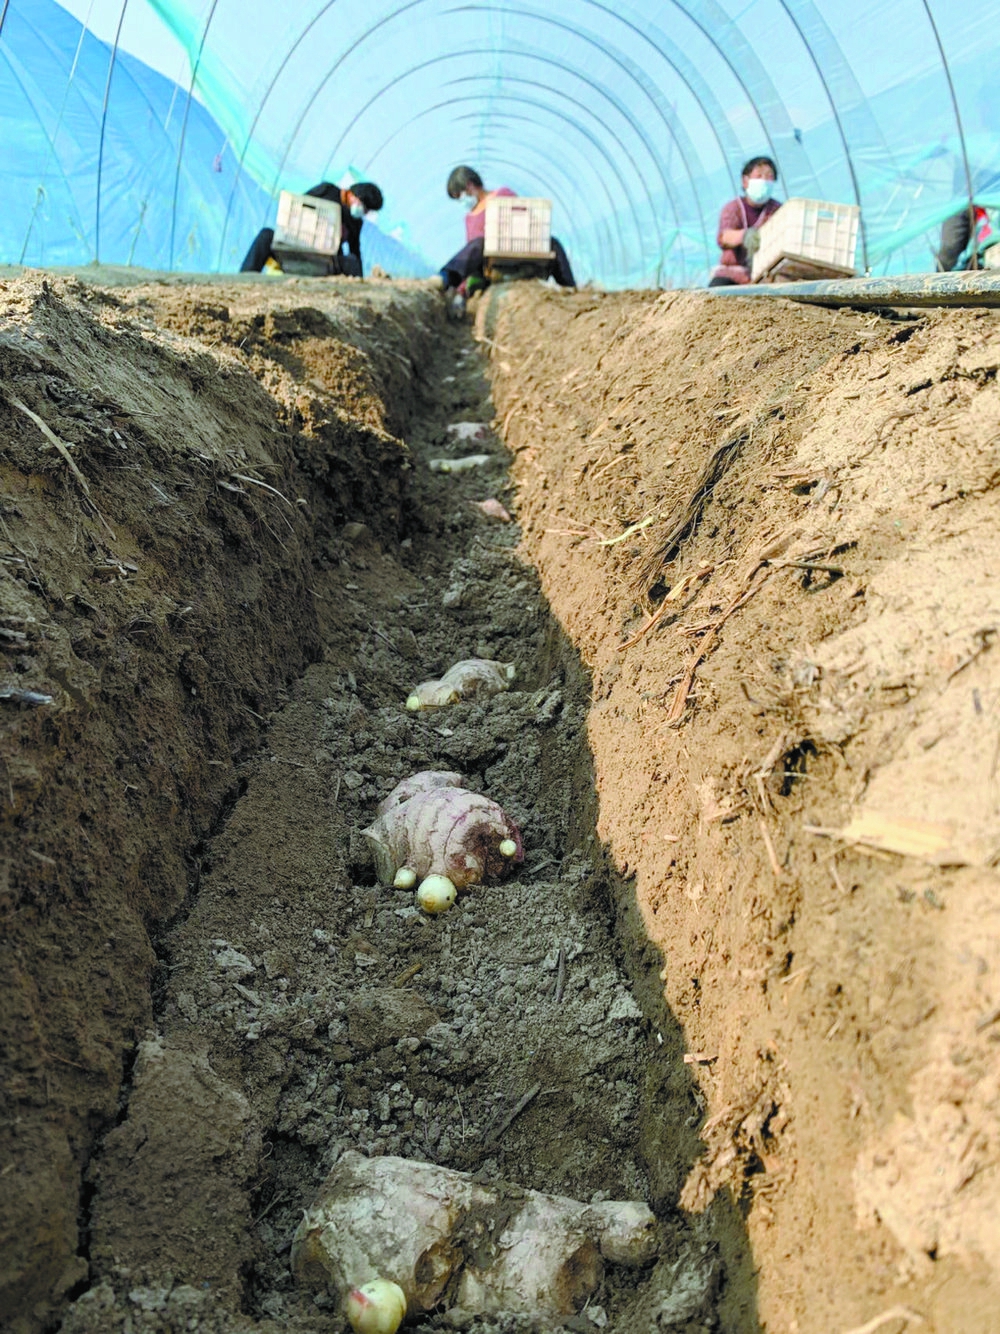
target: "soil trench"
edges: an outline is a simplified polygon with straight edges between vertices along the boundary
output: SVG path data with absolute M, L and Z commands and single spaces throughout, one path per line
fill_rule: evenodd
M 19 1162 L 28 1190 L 7 1212 L 12 1241 L 11 1328 L 28 1330 L 61 1315 L 63 1330 L 343 1329 L 339 1293 L 303 1290 L 290 1275 L 288 1243 L 305 1207 L 345 1150 L 400 1155 L 591 1203 L 618 1198 L 651 1201 L 663 1220 L 659 1259 L 640 1270 L 610 1268 L 572 1327 L 714 1327 L 722 1310 L 753 1307 L 733 1278 L 747 1267 L 734 1210 L 688 1222 L 675 1213 L 678 1190 L 697 1155 L 697 1105 L 667 1013 L 640 1007 L 613 929 L 614 873 L 596 839 L 592 765 L 583 732 L 591 684 L 517 551 L 518 529 L 473 502 L 512 498 L 481 361 L 466 331 L 449 330 L 427 289 L 381 294 L 373 309 L 309 292 L 310 306 L 286 287 L 255 311 L 262 289 L 109 291 L 43 281 L 23 291 L 31 335 L 43 343 L 53 323 L 77 344 L 111 330 L 124 363 L 139 329 L 177 375 L 197 347 L 199 385 L 227 376 L 237 381 L 203 406 L 209 421 L 234 396 L 259 408 L 259 454 L 244 435 L 238 460 L 176 440 L 188 468 L 193 453 L 208 475 L 203 496 L 185 496 L 181 537 L 216 522 L 238 557 L 211 556 L 205 575 L 220 591 L 213 624 L 200 590 L 139 618 L 135 586 L 152 558 L 165 565 L 164 537 L 134 539 L 143 559 L 125 563 L 119 532 L 108 582 L 124 605 L 107 632 L 167 630 L 173 616 L 203 631 L 201 674 L 140 655 L 132 676 L 162 672 L 157 691 L 175 696 L 143 758 L 147 770 L 175 727 L 190 774 L 223 770 L 200 819 L 179 820 L 183 791 L 161 840 L 176 864 L 187 851 L 188 885 L 165 891 L 140 873 L 126 894 L 108 847 L 106 899 L 81 886 L 117 966 L 79 960 L 73 976 L 86 987 L 109 973 L 132 1006 L 131 1023 L 117 1031 L 126 1077 L 114 1112 L 115 1068 L 85 1129 L 66 1098 L 62 1118 L 83 1173 L 78 1242 L 68 1221 L 45 1255 L 36 1233 L 18 1255 L 15 1232 L 73 1197 L 72 1163 L 47 1198 L 30 1190 L 45 1166 L 25 1151 Z M 361 831 L 396 782 L 426 768 L 457 770 L 517 820 L 527 851 L 521 874 L 499 887 L 477 887 L 440 919 L 418 912 L 412 892 L 379 888 Z M 403 704 L 413 685 L 472 655 L 514 664 L 513 686 L 494 698 L 413 714 Z M 63 943 L 50 905 L 23 889 L 12 910 L 39 960 Z M 67 429 L 66 400 L 82 397 L 80 382 L 31 400 L 96 479 L 99 452 Z M 121 494 L 102 485 L 73 518 L 97 549 L 100 524 L 132 518 Z M 96 595 L 55 593 L 36 568 L 60 548 L 57 536 L 17 583 L 60 608 L 72 602 L 104 615 Z M 180 479 L 151 456 L 134 467 L 159 501 L 177 496 Z M 274 589 L 229 618 L 234 593 L 274 561 Z M 253 514 L 255 545 L 229 538 L 219 512 L 228 501 Z M 483 1320 L 445 1311 L 455 1328 L 553 1328 L 530 1316 Z M 68 816 L 38 795 L 15 819 L 57 831 Z M 475 451 L 489 458 L 469 473 L 432 472 L 428 461 Z M 10 479 L 12 519 L 24 519 L 27 459 Z M 70 1023 L 38 1004 L 32 1018 L 63 1042 Z M 150 409 L 114 401 L 104 411 L 129 427 Z M 183 713 L 189 694 L 205 731 L 223 736 L 211 747 Z M 123 920 L 137 942 L 130 961 L 108 919 Z M 76 996 L 75 1031 L 92 1028 L 90 1000 Z M 141 784 L 114 756 L 126 803 Z M 44 707 L 22 704 L 16 723 L 45 724 Z M 119 729 L 138 728 L 148 692 L 137 685 L 134 713 Z M 48 678 L 36 654 L 22 666 L 36 688 Z M 225 729 L 257 730 L 261 745 L 236 745 Z M 273 673 L 245 702 L 246 678 Z M 175 552 L 176 573 L 191 578 L 189 555 Z M 55 837 L 42 854 L 54 868 L 60 857 Z M 230 703 L 227 678 L 235 675 L 244 692 Z M 255 662 L 256 636 L 272 634 Z
M 15 1333 L 344 1331 L 340 1294 L 292 1280 L 290 1237 L 343 1154 L 397 1155 L 583 1201 L 646 1200 L 658 1215 L 657 1256 L 631 1268 L 609 1263 L 581 1309 L 561 1320 L 474 1314 L 446 1300 L 407 1329 L 828 1333 L 881 1328 L 984 1334 L 996 1327 L 1000 1081 L 996 630 L 1000 328 L 992 314 L 870 315 L 722 303 L 680 294 L 568 294 L 520 283 L 480 299 L 473 329 L 448 327 L 438 296 L 423 284 L 302 280 L 117 284 L 32 275 L 0 285 L 0 426 L 4 430 L 0 620 L 3 830 L 3 1090 L 0 1318 Z M 472 888 L 441 918 L 419 913 L 411 891 L 379 887 L 362 830 L 398 781 L 424 769 L 457 770 L 519 823 L 526 862 L 504 885 Z M 414 713 L 403 703 L 416 684 L 473 655 L 514 665 L 510 690 Z M 464 472 L 431 462 L 485 455 Z

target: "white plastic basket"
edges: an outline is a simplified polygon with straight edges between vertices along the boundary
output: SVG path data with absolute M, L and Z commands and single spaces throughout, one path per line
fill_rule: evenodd
M 831 276 L 854 276 L 860 209 L 856 206 L 792 197 L 760 227 L 760 246 L 753 259 L 752 276 L 755 281 L 782 267 L 788 277 Z
M 488 199 L 485 210 L 485 236 L 484 255 L 489 258 L 551 259 L 551 219 L 552 203 L 549 199 L 501 196 Z
M 341 241 L 342 214 L 340 202 L 283 191 L 279 194 L 278 213 L 273 245 L 275 249 L 303 250 L 331 256 L 339 252 Z

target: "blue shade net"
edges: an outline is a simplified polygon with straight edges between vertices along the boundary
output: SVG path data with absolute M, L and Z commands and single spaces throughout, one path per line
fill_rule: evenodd
M 737 193 L 742 162 L 764 152 L 780 164 L 780 194 L 861 205 L 860 266 L 878 274 L 932 270 L 941 223 L 969 203 L 1000 207 L 1000 101 L 991 88 L 1000 48 L 1000 0 L 945 6 L 943 0 L 528 0 L 288 0 L 279 7 L 254 0 L 113 0 L 110 33 L 85 28 L 85 1 L 32 0 L 0 0 L 0 128 L 5 148 L 5 207 L 0 218 L 0 261 L 46 265 L 104 262 L 183 271 L 233 272 L 258 228 L 273 224 L 278 191 L 365 179 L 381 185 L 387 205 L 362 231 L 363 260 L 400 277 L 430 274 L 463 242 L 461 209 L 444 191 L 450 168 L 468 162 L 492 185 L 553 199 L 553 229 L 568 248 L 578 279 L 615 287 L 702 285 L 718 257 L 715 235 L 720 206 Z M 179 82 L 156 72 L 158 42 L 172 41 L 187 59 Z

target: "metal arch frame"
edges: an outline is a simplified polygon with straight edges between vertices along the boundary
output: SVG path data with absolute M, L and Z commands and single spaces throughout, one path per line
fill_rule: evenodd
M 936 22 L 928 0 L 922 0 L 923 7 L 927 15 L 943 66 L 953 108 L 965 173 L 968 198 L 968 212 L 971 234 L 973 268 L 979 268 L 975 243 L 975 212 L 974 193 L 966 139 L 957 96 L 948 61 Z
M 327 162 L 327 167 L 340 146 L 360 117 L 379 97 L 411 74 L 438 62 L 459 57 L 492 54 L 537 60 L 578 78 L 607 100 L 630 123 L 658 166 L 659 160 L 646 137 L 628 110 L 609 94 L 605 88 L 567 63 L 529 49 L 519 49 L 509 46 L 468 48 L 448 52 L 412 67 L 396 76 L 381 88 L 350 121 L 332 150 Z M 729 156 L 709 110 L 685 76 L 670 59 L 664 56 L 701 110 L 718 146 L 723 164 L 728 170 Z M 736 185 L 735 175 L 730 171 L 731 181 Z M 660 168 L 662 181 L 664 171 Z
M 100 230 L 101 190 L 105 140 L 111 84 L 123 25 L 128 6 L 130 0 L 123 0 L 115 37 L 109 61 L 108 71 L 103 99 L 99 138 L 99 144 L 96 180 L 94 264 L 100 264 Z
M 739 186 L 738 166 L 742 164 L 741 151 L 720 103 L 716 103 L 720 115 L 733 135 L 733 144 L 731 149 L 727 149 L 710 108 L 672 56 L 664 48 L 653 42 L 648 32 L 637 30 L 631 20 L 604 5 L 596 4 L 596 0 L 587 0 L 603 12 L 607 13 L 623 22 L 653 47 L 659 57 L 683 83 L 702 112 L 719 148 L 721 157 L 734 189 Z M 709 38 L 710 43 L 726 64 L 730 65 L 720 44 Z M 751 104 L 765 134 L 770 142 L 763 118 L 751 98 Z M 711 95 L 711 89 L 706 80 L 705 92 Z M 736 156 L 730 157 L 732 149 L 736 149 Z
M 168 257 L 168 272 L 173 270 L 176 229 L 176 212 L 179 193 L 183 151 L 193 92 L 208 36 L 209 30 L 220 0 L 213 0 L 205 22 L 196 58 L 193 65 L 186 98 L 179 139 L 172 200 L 170 233 Z
M 717 53 L 736 79 L 752 107 L 772 153 L 777 158 L 777 153 L 764 117 L 755 100 L 743 81 L 734 62 L 729 59 L 723 47 L 679 0 L 670 1 L 690 23 L 698 29 Z M 657 52 L 658 56 L 676 72 L 695 97 L 713 128 L 714 124 L 693 89 L 664 50 L 653 40 L 648 31 L 641 29 L 626 15 L 597 0 L 578 0 L 579 3 L 588 4 L 621 23 Z M 734 167 L 730 172 L 732 183 L 736 187 L 735 171 Z M 723 159 L 728 166 L 728 156 L 723 149 Z M 721 140 L 716 137 L 722 149 Z
M 496 54 L 507 55 L 520 59 L 533 60 L 559 69 L 570 77 L 578 79 L 607 101 L 630 126 L 652 160 L 674 215 L 676 227 L 680 227 L 679 211 L 663 164 L 654 148 L 630 113 L 600 84 L 566 64 L 551 57 L 527 50 L 523 51 L 502 47 L 496 49 Z M 356 123 L 375 102 L 387 92 L 396 87 L 406 78 L 435 64 L 454 59 L 483 55 L 487 52 L 479 48 L 455 50 L 439 55 L 412 67 L 383 86 L 355 113 L 331 151 L 323 168 L 324 177 L 342 143 Z M 643 175 L 633 161 L 637 176 L 641 179 L 651 210 L 656 213 Z M 512 82 L 534 83 L 514 76 L 504 76 Z M 561 91 L 559 95 L 565 97 L 576 105 L 582 105 Z M 623 144 L 618 140 L 623 151 L 631 158 Z
M 859 211 L 859 230 L 862 252 L 862 262 L 866 276 L 870 271 L 868 255 L 867 233 L 859 183 L 854 163 L 841 117 L 824 71 L 817 57 L 809 43 L 796 17 L 785 0 L 779 0 L 782 9 L 792 24 L 804 47 L 814 67 L 831 109 L 846 160 L 856 203 Z
M 611 159 L 599 143 L 586 131 L 564 113 L 533 100 L 520 97 L 510 97 L 508 101 L 533 107 L 547 112 L 565 124 L 577 129 L 593 146 L 608 165 L 611 175 L 617 178 L 622 191 L 626 192 L 625 186 Z M 423 117 L 437 111 L 471 102 L 478 103 L 479 99 L 469 96 L 449 98 L 423 110 L 395 129 L 370 155 L 366 167 L 370 166 L 395 138 L 409 129 Z M 614 202 L 605 179 L 595 168 L 595 173 L 607 197 L 610 216 L 614 214 Z M 637 215 L 632 205 L 631 209 L 640 249 L 642 249 L 642 234 Z M 618 240 L 622 261 L 624 261 L 624 243 L 619 229 Z M 540 125 L 539 121 L 531 121 L 521 116 L 528 123 Z M 508 114 L 500 111 L 501 116 Z
M 4 0 L 2 10 L 0 10 L 0 35 L 2 35 L 4 25 L 9 8 L 10 0 Z
M 699 216 L 707 258 L 710 262 L 710 249 L 707 231 L 691 168 L 680 140 L 655 98 L 620 57 L 610 51 L 608 47 L 581 30 L 547 16 L 529 13 L 528 16 L 564 29 L 592 45 L 610 57 L 646 94 L 677 147 L 691 183 L 692 193 Z M 340 55 L 318 84 L 290 134 L 269 193 L 273 197 L 292 146 L 309 112 L 329 80 L 344 61 L 377 31 L 406 12 L 429 2 L 429 0 L 408 0 L 380 19 L 362 34 Z M 499 4 L 457 6 L 448 12 L 452 13 L 478 9 L 501 13 L 518 13 Z
M 599 50 L 628 75 L 645 94 L 658 114 L 678 152 L 689 180 L 693 200 L 702 232 L 707 262 L 711 263 L 709 236 L 705 223 L 705 214 L 695 181 L 695 175 L 680 137 L 649 90 L 635 72 L 637 68 L 645 79 L 646 70 L 607 44 L 603 44 L 588 32 L 556 18 L 530 10 L 518 9 L 512 5 L 485 3 L 456 5 L 449 13 L 482 12 L 512 14 L 530 18 L 537 22 L 547 23 L 569 33 Z M 614 11 L 605 9 L 614 18 L 618 18 Z M 697 104 L 705 110 L 699 98 Z M 728 166 L 725 154 L 722 162 Z M 668 61 L 681 78 L 679 71 Z M 680 227 L 679 214 L 676 225 Z M 661 58 L 667 60 L 661 51 Z
M 701 20 L 679 0 L 669 0 L 677 10 L 700 32 L 719 55 L 736 80 L 753 109 L 762 129 L 772 155 L 777 162 L 779 156 L 765 118 L 758 104 L 739 71 L 738 64 L 728 56 L 721 42 L 715 38 Z M 657 51 L 663 59 L 667 59 L 663 51 L 648 34 L 597 0 L 579 0 L 614 16 L 625 22 Z M 760 62 L 752 45 L 747 43 L 747 48 L 769 85 L 775 100 L 784 110 L 784 103 Z M 724 22 L 723 27 L 732 27 L 741 38 L 738 27 L 725 11 L 721 11 Z M 807 155 L 803 154 L 811 175 L 816 179 Z
M 558 95 L 595 118 L 610 133 L 614 143 L 627 158 L 642 185 L 653 222 L 661 257 L 663 252 L 664 244 L 659 222 L 659 217 L 643 175 L 629 150 L 618 135 L 613 133 L 587 105 L 559 90 Z M 546 85 L 534 80 L 523 79 L 516 76 L 505 76 L 505 82 L 512 84 L 523 84 L 529 87 L 546 89 Z M 482 79 L 490 79 L 491 75 L 470 75 L 449 81 L 447 86 L 478 81 Z M 676 208 L 674 208 L 675 222 L 679 228 L 680 220 Z

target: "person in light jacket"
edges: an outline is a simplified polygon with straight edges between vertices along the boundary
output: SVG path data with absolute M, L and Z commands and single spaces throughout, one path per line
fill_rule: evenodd
M 516 197 L 515 192 L 504 186 L 488 192 L 480 175 L 470 166 L 458 166 L 449 175 L 446 192 L 454 200 L 463 199 L 467 210 L 465 220 L 466 244 L 439 270 L 443 288 L 463 299 L 470 291 L 488 286 L 483 274 L 487 200 L 494 197 Z M 550 242 L 554 257 L 549 266 L 549 274 L 560 286 L 574 287 L 575 281 L 566 251 L 556 237 L 551 237 Z

